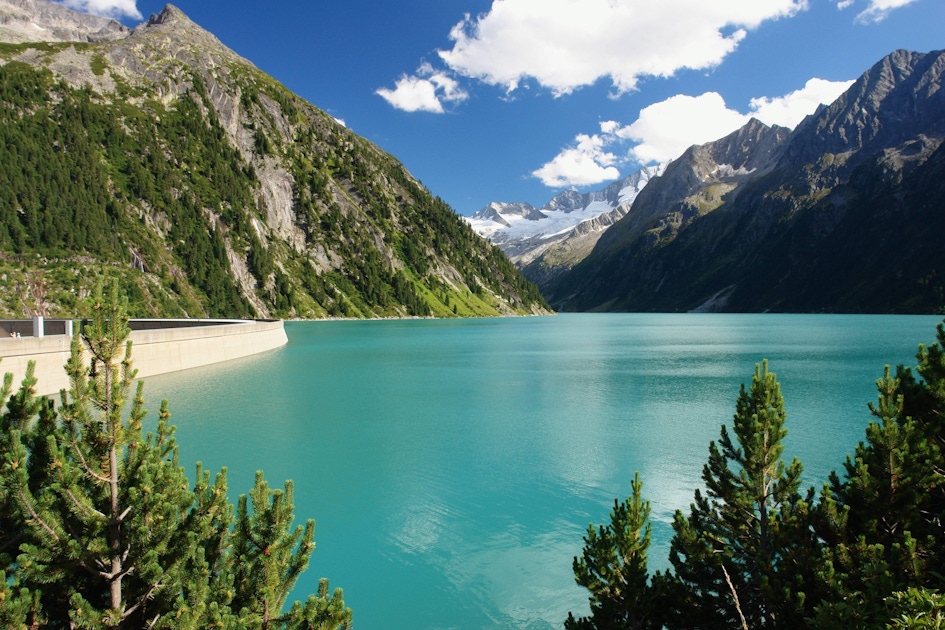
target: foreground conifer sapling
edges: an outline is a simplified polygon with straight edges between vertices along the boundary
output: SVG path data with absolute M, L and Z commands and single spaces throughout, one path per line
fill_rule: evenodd
M 145 433 L 142 425 L 145 415 L 141 381 L 131 396 L 134 381 L 126 306 L 114 282 L 107 297 L 100 283 L 89 304 L 92 316 L 73 339 L 67 368 L 71 390 L 62 392 L 58 414 L 50 400 L 35 397 L 32 365 L 19 391 L 11 396 L 12 378 L 6 377 L 1 395 L 7 406 L 0 417 L 0 560 L 0 624 L 7 627 L 90 628 L 205 628 L 318 629 L 350 628 L 351 616 L 339 588 L 329 596 L 327 580 L 321 581 L 318 594 L 283 611 L 291 589 L 308 564 L 313 548 L 314 522 L 293 530 L 292 483 L 283 492 L 270 490 L 258 472 L 250 513 L 242 496 L 235 529 L 224 468 L 213 481 L 198 463 L 193 489 L 178 462 L 178 451 L 165 400 L 154 432 Z M 246 568 L 253 570 L 253 580 L 244 579 Z

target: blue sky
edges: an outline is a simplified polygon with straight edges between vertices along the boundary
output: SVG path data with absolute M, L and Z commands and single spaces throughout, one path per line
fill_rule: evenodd
M 723 137 L 754 115 L 767 123 L 792 127 L 821 101 L 828 102 L 878 60 L 899 47 L 921 52 L 945 48 L 945 0 L 428 0 L 278 0 L 266 3 L 243 0 L 176 0 L 176 6 L 242 56 L 398 159 L 435 194 L 467 216 L 492 201 L 526 201 L 540 207 L 561 189 L 596 190 L 648 163 L 672 159 L 689 145 Z M 117 18 L 131 27 L 162 9 L 165 2 L 148 0 L 62 0 L 71 7 Z

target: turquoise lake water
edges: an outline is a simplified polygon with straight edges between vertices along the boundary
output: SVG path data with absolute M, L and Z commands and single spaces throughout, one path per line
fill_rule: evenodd
M 184 464 L 191 475 L 198 459 L 211 471 L 228 466 L 231 500 L 251 487 L 255 470 L 262 469 L 273 487 L 294 479 L 297 519 L 316 518 L 316 548 L 311 565 L 296 589 L 297 599 L 316 590 L 319 576 L 343 588 L 358 630 L 458 628 L 560 628 L 569 610 L 586 614 L 586 592 L 574 584 L 571 566 L 589 522 L 604 523 L 615 498 L 627 496 L 634 471 L 640 472 L 652 510 L 651 568 L 665 568 L 673 510 L 689 508 L 710 443 L 731 419 L 740 383 L 749 382 L 755 365 L 766 357 L 781 383 L 788 415 L 786 457 L 798 456 L 805 465 L 805 484 L 818 486 L 862 437 L 884 364 L 913 364 L 918 343 L 932 343 L 939 316 L 573 314 L 537 318 L 286 323 L 288 346 L 259 356 L 146 380 L 145 397 L 154 420 L 160 399 L 168 397 Z

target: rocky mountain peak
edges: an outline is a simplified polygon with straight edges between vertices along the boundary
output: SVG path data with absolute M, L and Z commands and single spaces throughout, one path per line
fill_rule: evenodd
M 792 164 L 811 164 L 824 154 L 835 155 L 860 152 L 865 157 L 885 148 L 893 148 L 921 134 L 930 137 L 942 137 L 945 133 L 945 90 L 941 89 L 945 65 L 945 50 L 926 53 L 897 50 L 877 62 L 834 102 L 803 121 L 795 130 L 784 157 Z M 840 181 L 861 162 L 855 157 L 840 168 Z
M 570 212 L 582 208 L 586 205 L 584 195 L 576 190 L 565 190 L 554 196 L 542 209 L 545 211 L 553 211 Z
M 157 14 L 152 14 L 148 22 L 148 26 L 183 24 L 194 24 L 186 14 L 178 8 L 171 4 L 167 4 L 161 12 Z
M 189 18 L 184 12 L 174 5 L 168 3 L 159 13 L 150 15 L 150 19 L 135 29 L 135 33 L 160 32 L 163 36 L 167 36 L 194 44 L 209 44 L 211 41 L 213 46 L 227 48 L 214 35 Z
M 771 166 L 777 159 L 791 130 L 780 126 L 768 126 L 754 117 L 742 127 L 725 137 L 706 145 L 715 162 L 720 165 L 727 165 L 735 171 L 749 172 Z

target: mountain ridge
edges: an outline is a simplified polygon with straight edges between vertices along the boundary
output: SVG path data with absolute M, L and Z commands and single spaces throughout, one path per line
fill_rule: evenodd
M 658 186 L 644 188 L 626 217 L 607 232 L 587 258 L 549 287 L 542 288 L 552 304 L 566 310 L 667 310 L 903 312 L 935 312 L 945 307 L 945 300 L 934 300 L 945 274 L 930 238 L 919 238 L 908 252 L 889 248 L 894 237 L 877 233 L 870 227 L 881 222 L 889 230 L 914 231 L 913 222 L 934 222 L 926 208 L 943 206 L 941 191 L 926 174 L 940 158 L 945 131 L 945 90 L 941 89 L 945 52 L 894 51 L 872 66 L 838 99 L 809 116 L 783 139 L 772 135 L 767 159 L 757 171 L 743 175 L 740 181 L 717 181 L 715 199 L 699 213 L 698 206 L 712 186 L 702 186 L 707 180 L 689 165 L 690 186 L 671 187 L 665 182 L 686 164 L 699 164 L 696 146 L 668 167 Z M 863 256 L 869 253 L 867 242 L 882 251 L 892 266 L 916 268 L 915 260 L 930 260 L 928 273 L 901 278 L 872 269 L 888 282 L 908 285 L 908 290 L 898 290 L 898 306 L 865 289 L 876 285 L 863 268 L 842 264 L 840 256 Z M 899 209 L 900 226 L 885 219 L 876 199 L 884 199 Z M 844 267 L 846 277 L 828 271 Z M 904 188 L 909 180 L 921 189 Z M 913 199 L 903 206 L 902 197 Z
M 583 193 L 573 190 L 566 190 L 558 193 L 539 209 L 526 202 L 492 202 L 466 219 L 477 232 L 499 246 L 522 271 L 525 277 L 541 286 L 571 268 L 591 251 L 603 232 L 622 218 L 651 178 L 658 177 L 666 166 L 662 164 L 643 168 L 596 191 Z
M 4 153 L 0 162 L 0 226 L 0 270 L 9 281 L 0 291 L 0 306 L 8 315 L 34 311 L 67 314 L 104 264 L 120 275 L 125 290 L 140 301 L 141 315 L 295 317 L 353 317 L 499 315 L 549 312 L 542 298 L 497 249 L 477 237 L 450 207 L 423 187 L 395 158 L 352 132 L 235 53 L 171 4 L 150 19 L 110 40 L 91 42 L 79 26 L 61 31 L 81 39 L 77 42 L 8 42 L 0 45 L 0 71 L 11 90 L 0 93 Z M 46 10 L 93 30 L 85 15 L 38 0 L 0 0 L 33 9 L 38 21 Z M 88 180 L 78 189 L 70 180 L 79 168 Z

